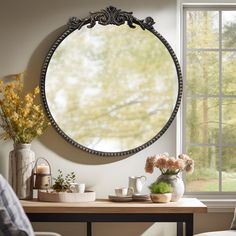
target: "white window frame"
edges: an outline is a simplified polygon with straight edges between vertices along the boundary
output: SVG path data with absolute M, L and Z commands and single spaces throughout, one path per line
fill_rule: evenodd
M 177 15 L 177 28 L 179 29 L 178 34 L 178 45 L 180 45 L 179 49 L 180 49 L 177 53 L 180 58 L 180 64 L 182 65 L 183 79 L 184 83 L 183 90 L 183 95 L 182 102 L 179 113 L 177 117 L 177 153 L 181 153 L 185 152 L 184 124 L 185 120 L 184 114 L 186 105 L 185 89 L 186 73 L 186 57 L 185 59 L 186 51 L 186 24 L 185 18 L 187 10 L 203 10 L 208 8 L 212 10 L 219 10 L 223 11 L 228 10 L 236 10 L 236 2 L 227 4 L 201 3 L 184 3 L 180 0 L 178 0 L 177 4 L 178 8 Z M 209 211 L 214 212 L 232 212 L 236 204 L 236 192 L 188 192 L 184 195 L 187 197 L 196 197 L 200 199 L 209 206 Z M 220 174 L 219 177 L 220 185 L 221 183 L 222 177 Z M 218 23 L 221 24 L 221 18 Z M 221 120 L 221 114 L 219 114 L 220 118 Z M 221 77 L 219 81 L 221 82 Z M 218 66 L 221 68 L 221 65 Z

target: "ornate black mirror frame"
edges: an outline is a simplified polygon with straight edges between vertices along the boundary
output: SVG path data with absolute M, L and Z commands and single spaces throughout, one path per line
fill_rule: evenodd
M 153 25 L 155 24 L 154 20 L 150 17 L 145 18 L 144 20 L 140 20 L 133 16 L 133 12 L 126 12 L 111 6 L 103 10 L 97 12 L 93 12 L 87 17 L 83 19 L 79 19 L 75 17 L 71 17 L 68 22 L 67 28 L 59 37 L 52 46 L 49 51 L 46 57 L 42 67 L 40 89 L 41 87 L 41 95 L 47 116 L 48 116 L 51 123 L 59 134 L 68 142 L 84 151 L 97 155 L 102 156 L 121 156 L 133 154 L 137 152 L 142 150 L 152 144 L 162 136 L 166 131 L 169 127 L 173 121 L 176 115 L 181 102 L 182 93 L 183 87 L 183 82 L 182 78 L 181 69 L 177 58 L 172 48 L 163 36 L 154 29 Z M 119 26 L 123 24 L 127 23 L 129 27 L 133 28 L 137 27 L 133 24 L 140 26 L 143 30 L 147 30 L 151 32 L 163 43 L 169 52 L 172 58 L 175 65 L 176 70 L 178 79 L 178 88 L 177 99 L 172 113 L 170 117 L 163 128 L 159 132 L 157 135 L 147 142 L 138 147 L 134 148 L 130 150 L 118 152 L 104 152 L 91 149 L 84 146 L 78 143 L 72 139 L 65 133 L 61 129 L 55 121 L 50 111 L 47 101 L 45 89 L 45 84 L 47 69 L 53 54 L 62 41 L 69 35 L 76 30 L 80 30 L 83 26 L 87 25 L 88 29 L 94 27 L 97 23 L 105 26 L 110 24 Z

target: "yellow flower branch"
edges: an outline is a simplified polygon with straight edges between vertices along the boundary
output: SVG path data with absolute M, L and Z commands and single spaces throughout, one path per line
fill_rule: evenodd
M 23 74 L 17 74 L 15 80 L 15 81 L 5 84 L 1 79 L 0 82 L 0 126 L 5 132 L 0 135 L 0 139 L 12 139 L 16 143 L 30 143 L 36 137 L 42 135 L 45 130 L 50 124 L 44 113 L 43 109 L 41 104 L 35 104 L 35 99 L 39 93 L 39 87 L 36 87 L 33 92 L 23 95 L 23 84 L 22 80 Z

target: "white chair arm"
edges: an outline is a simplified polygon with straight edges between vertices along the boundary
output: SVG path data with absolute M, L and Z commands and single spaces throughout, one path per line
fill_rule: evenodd
M 52 232 L 35 232 L 35 236 L 62 236 L 60 234 Z
M 199 234 L 195 234 L 194 236 L 236 236 L 236 230 L 227 230 L 223 231 L 216 231 L 203 233 Z

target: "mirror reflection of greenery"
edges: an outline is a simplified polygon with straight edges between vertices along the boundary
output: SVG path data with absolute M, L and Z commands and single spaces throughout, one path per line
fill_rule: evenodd
M 173 61 L 168 51 L 158 38 L 148 31 L 143 31 L 138 25 L 134 30 L 125 25 L 117 27 L 112 25 L 104 26 L 97 25 L 91 29 L 83 28 L 79 31 L 74 32 L 62 42 L 54 54 L 49 65 L 46 81 L 46 94 L 49 106 L 53 116 L 61 129 L 73 139 L 84 146 L 100 151 L 125 151 L 139 146 L 153 138 L 162 128 L 170 117 L 176 101 L 178 81 Z
M 220 168 L 219 160 L 219 138 L 221 138 L 224 145 L 236 145 L 236 120 L 235 116 L 236 112 L 235 100 L 236 90 L 235 74 L 236 74 L 236 51 L 222 51 L 222 130 L 222 134 L 219 133 L 220 111 L 219 97 L 221 92 L 219 86 L 219 75 L 220 71 L 219 52 L 206 49 L 219 49 L 219 11 L 187 11 L 187 70 L 186 91 L 187 95 L 186 118 L 187 123 L 186 128 L 186 136 L 187 152 L 195 161 L 196 167 L 193 175 L 186 178 L 188 182 L 187 187 L 188 191 L 219 191 L 219 170 L 222 170 L 222 191 L 236 191 L 236 147 L 222 147 L 222 164 Z M 236 26 L 235 22 L 236 18 L 236 11 L 222 11 L 222 49 L 235 49 L 236 35 Z

